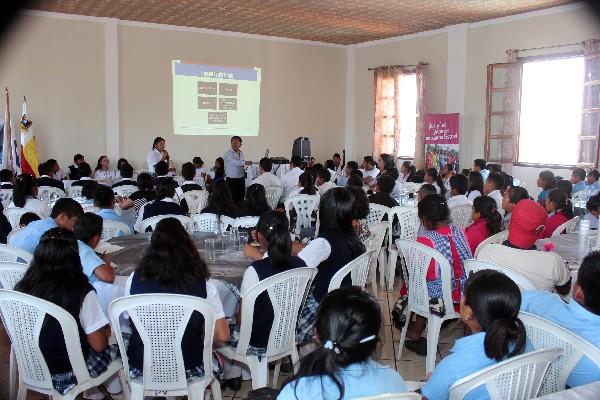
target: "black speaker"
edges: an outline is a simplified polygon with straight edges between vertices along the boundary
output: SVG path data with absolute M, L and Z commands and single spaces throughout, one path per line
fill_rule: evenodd
M 304 160 L 308 160 L 311 158 L 311 154 L 310 139 L 306 137 L 299 137 L 294 140 L 293 144 L 292 155 L 293 157 L 297 156 Z

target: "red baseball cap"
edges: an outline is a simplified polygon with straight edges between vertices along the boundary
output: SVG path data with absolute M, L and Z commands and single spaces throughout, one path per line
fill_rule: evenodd
M 509 232 L 508 239 L 510 243 L 523 249 L 527 249 L 533 246 L 536 240 L 540 238 L 547 220 L 548 216 L 546 209 L 536 202 L 529 199 L 525 199 L 518 202 L 513 208 L 512 215 L 509 227 Z

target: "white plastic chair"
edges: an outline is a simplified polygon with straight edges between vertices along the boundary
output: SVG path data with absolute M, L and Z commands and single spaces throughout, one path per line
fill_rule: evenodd
M 29 212 L 37 213 L 27 209 L 18 207 L 13 207 L 9 208 L 5 208 L 3 212 L 6 217 L 11 225 L 12 229 L 16 229 L 19 228 L 19 222 L 22 215 Z M 42 218 L 42 216 L 39 217 Z
M 488 391 L 490 400 L 528 400 L 536 397 L 550 363 L 562 352 L 557 348 L 550 348 L 513 357 L 472 374 L 457 381 L 450 389 L 449 400 L 462 400 L 470 392 L 483 384 Z
M 192 234 L 194 230 L 194 221 L 189 217 L 181 215 L 167 214 L 152 217 L 142 220 L 140 224 L 139 229 L 135 229 L 139 232 L 145 232 L 147 228 L 151 227 L 153 231 L 158 222 L 163 219 L 168 218 L 174 218 L 180 221 L 186 231 L 190 234 Z
M 267 201 L 271 209 L 275 209 L 277 206 L 279 202 L 281 196 L 284 190 L 280 187 L 267 187 L 266 189 L 265 187 Z
M 212 306 L 204 299 L 198 297 L 175 294 L 143 294 L 118 298 L 109 305 L 109 315 L 122 356 L 126 376 L 129 377 L 129 362 L 127 354 L 127 348 L 124 343 L 119 319 L 124 312 L 128 313 L 130 319 L 135 326 L 144 345 L 143 378 L 139 380 L 127 379 L 131 389 L 131 398 L 135 400 L 143 400 L 144 396 L 180 396 L 187 395 L 190 400 L 204 399 L 205 388 L 210 385 L 213 399 L 221 399 L 220 384 L 215 379 L 212 372 L 212 352 L 215 323 L 215 316 Z M 205 376 L 188 383 L 186 377 L 181 344 L 184 332 L 194 311 L 201 313 L 204 319 L 204 331 L 203 364 Z
M 110 220 L 103 220 L 103 228 L 101 236 L 101 240 L 107 241 L 114 237 L 131 235 L 132 233 L 130 227 L 126 224 L 122 222 L 118 221 Z
M 521 291 L 533 291 L 538 290 L 534 284 L 526 277 L 514 271 L 507 267 L 489 262 L 472 259 L 465 260 L 464 265 L 465 271 L 468 277 L 472 273 L 482 270 L 494 270 L 502 273 L 507 276 L 517 284 Z
M 38 189 L 38 196 L 37 194 L 38 199 L 47 203 L 50 203 L 62 198 L 66 197 L 66 193 L 62 190 L 58 188 L 54 187 L 46 186 L 39 186 Z
M 406 280 L 408 291 L 408 305 L 405 310 L 406 322 L 402 330 L 397 356 L 397 360 L 401 358 L 411 311 L 428 319 L 427 330 L 427 343 L 426 374 L 434 369 L 440 330 L 443 321 L 461 317 L 454 310 L 452 298 L 451 279 L 451 267 L 447 259 L 437 250 L 411 240 L 397 239 L 396 246 L 401 251 L 406 263 L 408 274 Z M 426 281 L 427 272 L 432 259 L 437 262 L 440 274 L 443 300 L 446 310 L 444 318 L 430 313 L 429 304 L 429 296 Z
M 194 222 L 195 226 L 195 230 L 201 232 L 207 232 L 218 233 L 220 229 L 220 232 L 225 232 L 229 226 L 233 225 L 235 220 L 227 216 L 221 215 L 220 217 L 215 214 L 209 213 L 203 213 L 201 214 L 195 214 L 192 218 Z
M 508 230 L 504 230 L 493 235 L 481 242 L 476 249 L 474 254 L 474 258 L 478 258 L 477 257 L 480 252 L 486 245 L 493 244 L 500 244 L 507 240 L 508 238 Z
M 551 236 L 553 237 L 557 237 L 561 235 L 563 231 L 566 231 L 566 233 L 571 233 L 575 232 L 576 227 L 578 222 L 579 222 L 580 217 L 576 216 L 557 227 Z
M 468 205 L 459 205 L 461 206 L 450 207 L 450 215 L 453 223 L 459 226 L 463 229 L 470 225 L 472 214 L 472 206 Z
M 375 250 L 367 251 L 348 263 L 335 273 L 330 282 L 328 288 L 328 292 L 340 288 L 343 280 L 349 273 L 351 276 L 352 285 L 362 287 L 363 289 L 366 284 L 371 257 Z
M 65 189 L 68 197 L 73 198 L 78 198 L 82 196 L 82 186 L 71 186 Z
M 235 219 L 232 225 L 232 227 L 237 228 L 254 228 L 258 224 L 259 218 L 260 217 L 247 216 L 245 217 L 240 217 Z
M 566 382 L 573 369 L 583 357 L 587 357 L 600 369 L 600 349 L 593 344 L 568 330 L 554 323 L 539 316 L 523 312 L 520 312 L 519 317 L 524 324 L 527 332 L 526 335 L 534 350 L 556 347 L 563 349 L 563 353 L 552 362 L 545 377 L 539 394 L 540 396 L 565 390 L 566 386 Z
M 93 206 L 89 206 L 83 207 L 83 212 L 86 213 L 97 213 L 100 209 L 101 208 L 91 205 Z
M 121 372 L 120 377 L 124 385 L 121 360 L 116 360 L 110 363 L 106 371 L 96 378 L 92 378 L 88 372 L 82 351 L 77 324 L 73 317 L 64 309 L 52 303 L 23 293 L 2 289 L 0 293 L 0 307 L 6 328 L 12 343 L 16 356 L 19 373 L 19 380 L 18 399 L 25 399 L 28 389 L 51 396 L 55 399 L 74 399 L 79 394 L 86 390 L 100 385 L 117 372 Z M 49 370 L 39 345 L 39 337 L 46 315 L 53 316 L 59 323 L 62 330 L 71 366 L 77 380 L 76 386 L 63 395 L 54 390 Z
M 128 197 L 132 194 L 139 190 L 137 186 L 133 185 L 121 185 L 123 186 L 118 186 L 114 188 L 113 189 L 113 193 L 122 197 Z
M 377 295 L 377 285 L 376 272 L 380 253 L 383 253 L 382 247 L 388 228 L 388 222 L 381 222 L 368 226 L 372 236 L 364 243 L 367 251 L 374 250 L 371 256 L 370 265 L 370 275 L 373 293 Z M 380 276 L 385 275 L 386 265 L 383 261 L 379 263 L 379 270 Z
M 192 190 L 183 193 L 180 200 L 185 199 L 188 207 L 188 211 L 190 215 L 198 214 L 206 205 L 209 196 L 208 191 L 204 190 Z
M 298 369 L 299 358 L 296 343 L 296 329 L 299 312 L 306 296 L 312 280 L 317 272 L 317 268 L 295 268 L 264 279 L 248 290 L 242 297 L 240 333 L 239 339 L 236 349 L 228 346 L 216 350 L 229 359 L 238 361 L 248 366 L 252 377 L 252 388 L 257 389 L 268 385 L 268 362 L 278 361 L 275 367 L 273 383 L 273 387 L 277 387 L 277 383 L 281 360 L 285 357 L 290 356 L 296 373 Z M 253 355 L 247 355 L 254 317 L 254 308 L 257 297 L 266 291 L 273 306 L 274 316 L 265 357 L 259 358 Z
M 357 398 L 354 400 L 419 400 L 422 398 L 420 394 L 412 392 L 408 392 L 404 393 L 389 393 L 378 395 L 366 397 Z
M 12 202 L 13 194 L 13 189 L 1 189 L 0 192 L 0 199 L 2 202 L 4 208 L 7 208 L 10 203 Z
M 26 264 L 30 264 L 33 258 L 33 255 L 27 251 L 10 245 L 0 244 L 0 262 L 18 262 Z
M 310 195 L 300 194 L 290 198 L 285 201 L 285 209 L 288 220 L 291 221 L 290 216 L 290 210 L 294 209 L 296 213 L 295 235 L 299 235 L 302 229 L 311 227 L 312 221 L 312 215 L 313 211 L 317 210 L 319 205 L 320 197 L 316 195 Z
M 14 262 L 0 262 L 0 289 L 13 290 L 16 283 L 20 281 L 23 277 L 28 268 L 28 265 Z M 12 399 L 16 398 L 16 392 L 18 384 L 17 381 L 17 363 L 15 354 L 11 344 L 9 359 L 9 398 Z M 2 316 L 0 312 L 0 317 Z
M 366 218 L 368 225 L 374 224 L 380 222 L 382 222 L 384 217 L 387 216 L 390 211 L 390 208 L 379 204 L 370 203 L 369 206 L 369 213 Z
M 387 269 L 386 273 L 380 275 L 380 286 L 384 287 L 384 278 L 388 283 L 387 288 L 390 292 L 393 288 L 395 274 L 396 264 L 398 256 L 398 250 L 393 240 L 393 221 L 397 218 L 400 231 L 399 238 L 409 240 L 416 240 L 420 222 L 418 216 L 418 211 L 417 207 L 412 207 L 398 206 L 391 209 L 389 213 L 388 224 L 389 222 L 388 237 L 388 258 L 386 263 L 384 259 L 383 265 L 387 265 Z M 406 280 L 406 270 L 405 261 L 401 259 L 404 278 Z

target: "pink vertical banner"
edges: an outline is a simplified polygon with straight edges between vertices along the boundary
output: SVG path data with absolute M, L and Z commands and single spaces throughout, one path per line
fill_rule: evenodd
M 425 163 L 427 168 L 435 167 L 439 172 L 445 164 L 452 163 L 455 165 L 455 170 L 458 170 L 459 150 L 459 113 L 453 113 L 451 114 L 426 114 L 424 119 L 425 131 L 424 139 L 425 149 Z

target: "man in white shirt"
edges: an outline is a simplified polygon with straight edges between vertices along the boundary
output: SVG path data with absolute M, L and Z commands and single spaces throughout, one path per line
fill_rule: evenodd
M 498 173 L 490 173 L 485 181 L 484 188 L 484 193 L 495 200 L 497 205 L 497 210 L 502 213 L 502 195 L 500 191 L 504 184 L 504 179 L 502 175 Z
M 449 208 L 466 205 L 472 206 L 472 202 L 467 198 L 466 194 L 468 187 L 468 178 L 464 175 L 458 174 L 453 176 L 449 178 L 450 186 L 450 190 L 451 196 L 447 202 Z
M 299 177 L 304 171 L 300 168 L 302 164 L 302 159 L 297 156 L 293 156 L 290 161 L 290 170 L 284 174 L 281 178 L 281 184 L 283 188 L 283 191 L 281 199 L 285 200 L 289 195 L 298 185 Z
M 223 155 L 226 180 L 231 192 L 234 202 L 240 202 L 244 200 L 245 192 L 245 170 L 244 166 L 252 163 L 245 161 L 243 152 L 240 149 L 242 145 L 242 139 L 238 136 L 233 136 L 230 142 L 232 147 Z
M 361 171 L 363 175 L 363 182 L 370 187 L 374 187 L 376 183 L 376 179 L 380 172 L 381 171 L 377 168 L 377 164 L 372 156 L 364 156 L 363 162 Z
M 331 182 L 331 175 L 328 169 L 322 168 L 317 169 L 316 184 L 320 195 L 322 196 L 329 190 L 338 186 L 335 183 Z
M 537 250 L 535 243 L 540 237 L 547 219 L 547 211 L 535 201 L 529 199 L 525 199 L 518 202 L 513 208 L 511 222 L 509 226 L 509 239 L 502 244 L 491 244 L 483 247 L 478 254 L 478 259 L 484 261 L 502 265 L 526 277 L 540 290 L 551 291 L 555 290 L 561 295 L 567 295 L 571 288 L 571 279 L 568 269 L 560 256 L 553 252 L 545 252 Z
M 259 184 L 266 188 L 281 188 L 282 184 L 279 178 L 271 172 L 272 170 L 273 163 L 270 158 L 264 157 L 259 162 L 259 175 L 250 184 Z

